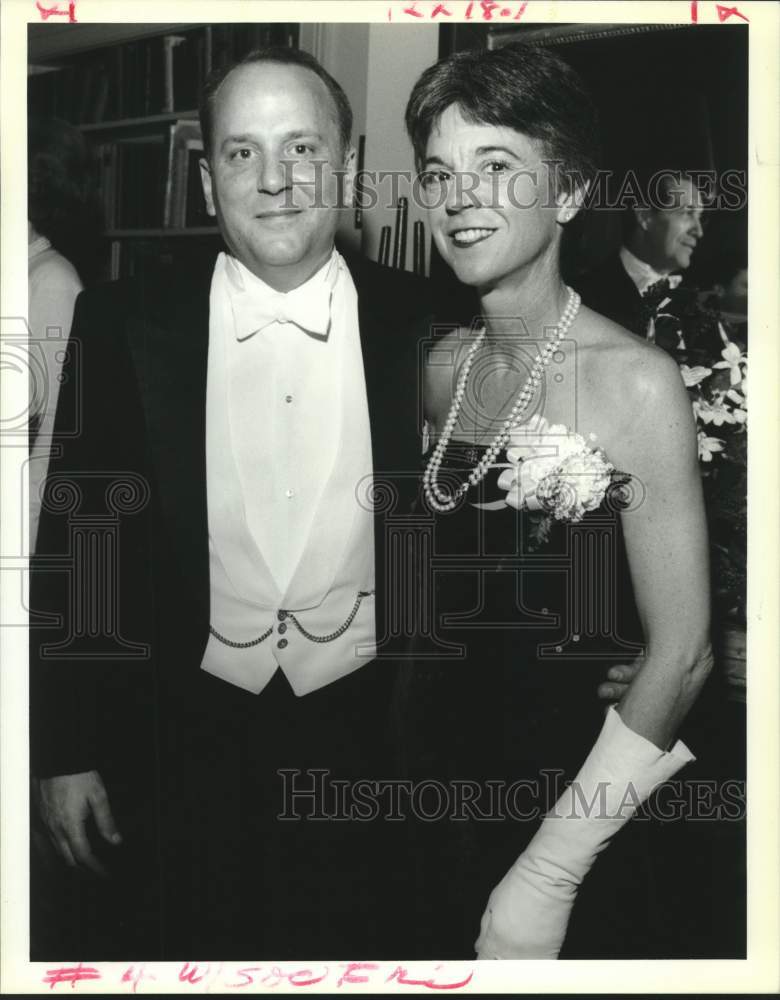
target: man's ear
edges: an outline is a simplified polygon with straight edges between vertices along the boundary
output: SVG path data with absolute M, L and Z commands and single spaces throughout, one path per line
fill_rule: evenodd
M 212 217 L 216 216 L 216 212 L 212 190 L 212 178 L 210 165 L 206 157 L 199 159 L 199 164 L 203 191 L 206 204 L 207 214 Z
M 339 207 L 347 208 L 352 207 L 354 203 L 355 183 L 357 164 L 357 155 L 355 147 L 350 147 L 347 151 L 344 158 L 344 164 L 341 171 L 343 178 L 341 186 L 341 204 Z
M 560 224 L 564 224 L 570 222 L 578 213 L 582 208 L 585 202 L 590 186 L 590 181 L 584 184 L 574 186 L 572 190 L 562 192 L 556 197 L 557 211 L 556 221 Z
M 647 208 L 632 208 L 637 227 L 646 232 L 650 223 L 650 210 Z

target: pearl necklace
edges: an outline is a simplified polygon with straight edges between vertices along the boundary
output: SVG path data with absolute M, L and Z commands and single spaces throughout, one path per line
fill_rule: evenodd
M 486 335 L 485 327 L 480 332 L 466 357 L 442 434 L 431 456 L 423 476 L 423 488 L 428 503 L 435 511 L 442 512 L 453 510 L 462 495 L 482 481 L 501 450 L 508 441 L 511 430 L 517 423 L 518 419 L 527 408 L 553 355 L 576 318 L 581 302 L 580 296 L 572 289 L 568 288 L 569 295 L 567 303 L 552 339 L 537 358 L 527 379 L 501 429 L 488 447 L 480 462 L 470 472 L 466 482 L 462 483 L 453 493 L 447 493 L 440 488 L 437 481 L 439 469 L 458 417 L 473 360 Z

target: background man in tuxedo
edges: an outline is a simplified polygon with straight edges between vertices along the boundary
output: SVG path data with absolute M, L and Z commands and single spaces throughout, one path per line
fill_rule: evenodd
M 347 263 L 334 249 L 339 204 L 350 196 L 356 154 L 350 145 L 351 111 L 341 88 L 310 56 L 285 49 L 256 52 L 207 86 L 201 110 L 205 147 L 202 176 L 208 210 L 218 221 L 227 252 L 186 273 L 108 285 L 83 294 L 77 304 L 58 424 L 79 411 L 81 426 L 52 464 L 32 585 L 33 610 L 49 617 L 31 635 L 32 769 L 44 831 L 76 876 L 57 905 L 58 925 L 33 923 L 33 955 L 88 954 L 93 958 L 320 957 L 398 952 L 398 916 L 385 893 L 392 876 L 394 824 L 326 821 L 335 806 L 329 797 L 298 795 L 291 807 L 315 820 L 277 820 L 284 807 L 280 770 L 328 769 L 330 779 L 385 775 L 386 713 L 393 670 L 373 649 L 384 634 L 384 557 L 380 524 L 368 503 L 370 477 L 415 470 L 419 459 L 415 319 L 428 313 L 423 283 L 363 260 Z M 94 551 L 73 544 L 75 526 L 106 526 L 106 507 L 118 538 L 114 558 L 93 575 Z M 70 555 L 69 573 L 46 572 L 44 557 Z M 298 791 L 314 787 L 306 772 L 295 779 Z M 83 877 L 88 871 L 111 876 L 106 882 Z
M 659 184 L 647 186 L 657 197 L 647 197 L 645 207 L 631 209 L 628 217 L 628 230 L 623 246 L 600 265 L 574 283 L 585 305 L 641 336 L 647 333 L 647 311 L 645 307 L 648 298 L 672 289 L 683 279 L 679 272 L 689 268 L 692 255 L 703 234 L 704 197 L 691 175 L 666 173 L 658 178 Z

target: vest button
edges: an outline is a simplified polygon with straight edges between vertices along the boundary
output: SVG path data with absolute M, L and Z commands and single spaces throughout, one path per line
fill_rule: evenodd
M 278 627 L 278 631 L 281 635 L 285 633 L 287 629 L 287 625 L 285 623 L 281 623 Z
M 280 609 L 277 613 L 277 617 L 279 621 L 284 621 L 287 617 L 287 612 Z
M 288 643 L 288 639 L 283 638 L 278 641 L 277 646 L 279 649 L 283 649 L 287 647 Z

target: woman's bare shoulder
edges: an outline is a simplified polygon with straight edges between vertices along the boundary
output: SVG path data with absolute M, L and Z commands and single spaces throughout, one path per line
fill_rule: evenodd
M 580 336 L 578 340 L 583 349 L 583 356 L 587 369 L 592 373 L 597 373 L 598 380 L 620 389 L 620 394 L 628 405 L 635 406 L 641 398 L 656 397 L 668 392 L 677 397 L 683 385 L 678 365 L 667 352 L 599 314 L 583 308 L 580 319 Z

